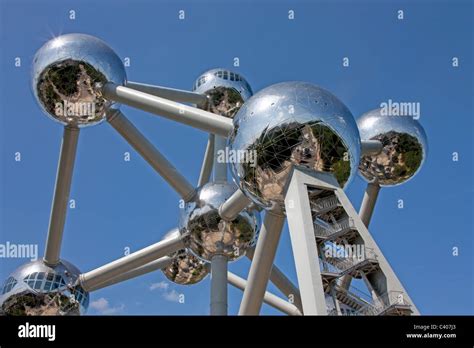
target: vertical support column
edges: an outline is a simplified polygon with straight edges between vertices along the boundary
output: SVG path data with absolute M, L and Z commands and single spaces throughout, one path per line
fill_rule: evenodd
M 228 305 L 227 301 L 228 293 L 228 281 L 227 277 L 228 267 L 228 261 L 226 256 L 222 255 L 214 255 L 211 260 L 211 315 L 228 315 Z M 227 182 L 227 165 L 225 156 L 220 155 L 221 151 L 223 151 L 225 155 L 226 143 L 226 138 L 222 136 L 214 136 L 214 162 L 213 166 L 214 170 L 214 182 Z
M 227 142 L 226 138 L 222 136 L 215 136 L 215 141 L 214 150 L 215 148 L 214 157 L 214 182 L 227 182 L 227 166 L 226 159 L 224 155 L 218 156 L 221 152 L 225 154 Z
M 337 315 L 342 315 L 342 314 L 339 302 L 337 298 L 337 295 L 335 289 L 335 283 L 333 282 L 330 289 L 331 295 L 333 299 L 335 308 L 336 310 Z
M 248 276 L 247 285 L 245 289 L 239 311 L 239 315 L 258 315 L 261 307 L 268 282 L 271 272 L 277 248 L 285 218 L 281 211 L 266 211 L 264 221 L 259 236 Z
M 59 161 L 57 171 L 56 181 L 53 200 L 51 209 L 49 225 L 45 251 L 44 262 L 49 265 L 56 265 L 60 259 L 60 252 L 67 211 L 67 207 L 70 194 L 70 191 L 79 135 L 79 128 L 65 125 L 64 129 Z
M 322 245 L 317 246 L 317 251 L 319 252 L 321 260 L 323 261 L 323 270 L 326 272 L 330 271 L 327 268 L 327 259 L 324 253 L 324 249 L 323 249 Z
M 318 258 L 318 252 L 314 234 L 314 230 L 307 187 L 303 181 L 299 178 L 300 171 L 294 168 L 285 198 L 285 205 L 288 222 L 299 287 L 301 295 L 304 315 L 327 315 L 327 311 L 321 274 Z
M 228 261 L 226 256 L 218 254 L 212 257 L 211 262 L 211 290 L 210 313 L 212 315 L 218 315 L 223 316 L 227 315 L 228 311 L 227 294 L 228 281 L 227 277 L 228 267 Z

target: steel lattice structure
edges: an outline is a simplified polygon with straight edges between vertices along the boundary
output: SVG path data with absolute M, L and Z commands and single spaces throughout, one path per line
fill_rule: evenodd
M 177 284 L 192 285 L 211 275 L 210 314 L 227 315 L 227 283 L 244 290 L 239 315 L 258 315 L 263 302 L 289 315 L 402 315 L 420 314 L 368 230 L 380 187 L 398 185 L 412 178 L 420 169 L 427 154 L 427 140 L 422 126 L 412 118 L 400 116 L 386 116 L 379 108 L 366 113 L 356 122 L 348 108 L 335 96 L 323 88 L 304 82 L 284 82 L 267 87 L 254 95 L 250 86 L 240 74 L 224 69 L 209 70 L 197 79 L 192 91 L 187 91 L 127 81 L 124 65 L 112 49 L 99 39 L 84 34 L 67 34 L 49 41 L 37 52 L 33 64 L 33 91 L 40 106 L 49 117 L 64 125 L 64 129 L 44 258 L 21 267 L 10 276 L 1 290 L 0 309 L 6 314 L 82 314 L 87 310 L 90 292 L 157 270 L 162 270 L 166 277 Z M 177 228 L 169 232 L 163 240 L 93 270 L 83 273 L 59 256 L 80 129 L 103 122 L 109 123 L 179 195 L 185 203 Z M 197 186 L 191 185 L 120 110 L 120 103 L 208 132 L 209 138 Z M 285 219 L 288 223 L 298 280 L 297 287 L 273 263 Z M 343 190 L 358 171 L 369 182 L 360 211 L 356 212 Z M 228 271 L 228 263 L 246 256 L 253 260 L 246 280 Z M 365 299 L 352 292 L 350 287 L 352 279 L 362 279 L 370 292 L 370 299 Z M 286 298 L 265 291 L 270 280 Z M 222 159 L 224 153 L 235 157 Z M 263 223 L 259 216 L 265 210 Z M 228 166 L 233 180 L 228 179 Z

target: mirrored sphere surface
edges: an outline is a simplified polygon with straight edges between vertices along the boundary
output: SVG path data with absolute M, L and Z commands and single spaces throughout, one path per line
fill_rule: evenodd
M 428 149 L 427 138 L 424 130 L 420 123 L 411 116 L 392 116 L 383 114 L 383 109 L 379 108 L 368 112 L 362 115 L 357 121 L 362 140 L 377 140 L 381 142 L 383 146 L 382 151 L 376 155 L 366 155 L 361 157 L 359 167 L 359 171 L 362 177 L 368 181 L 377 180 L 381 186 L 391 186 L 403 183 L 411 179 L 417 174 L 426 158 Z
M 266 209 L 274 205 L 284 206 L 283 193 L 292 165 L 299 165 L 318 171 L 333 173 L 342 188 L 349 183 L 357 169 L 360 152 L 360 138 L 356 123 L 349 109 L 333 94 L 322 88 L 306 82 L 283 82 L 265 88 L 249 99 L 234 118 L 234 128 L 229 138 L 229 145 L 232 153 L 242 154 L 231 165 L 233 177 L 245 194 L 257 204 Z
M 240 74 L 224 69 L 219 68 L 210 70 L 202 74 L 196 81 L 193 87 L 193 91 L 208 96 L 208 102 L 201 108 L 213 113 L 231 118 L 233 118 L 247 99 L 251 97 L 253 93 L 249 84 Z
M 105 83 L 110 82 L 120 85 L 125 83 L 126 75 L 123 63 L 117 55 L 108 45 L 98 38 L 84 34 L 67 34 L 55 38 L 44 44 L 37 52 L 33 60 L 32 73 L 32 89 L 35 97 L 41 108 L 50 118 L 63 124 L 81 127 L 96 124 L 104 120 L 106 110 L 111 107 L 115 108 L 119 105 L 105 100 L 101 94 L 100 89 Z
M 63 259 L 57 266 L 52 267 L 45 265 L 41 259 L 24 265 L 15 270 L 7 279 L 1 289 L 0 302 L 0 314 L 9 315 L 30 315 L 34 316 L 47 315 L 78 315 L 85 314 L 89 303 L 89 294 L 76 284 L 80 271 L 74 266 Z
M 208 183 L 198 188 L 195 200 L 187 203 L 181 213 L 179 228 L 181 234 L 185 236 L 185 244 L 192 253 L 198 257 L 209 262 L 214 255 L 226 255 L 229 261 L 233 261 L 243 256 L 248 248 L 254 246 L 256 241 L 260 221 L 258 212 L 243 210 L 234 220 L 229 222 L 220 218 L 218 211 L 219 207 L 234 193 L 237 188 L 233 183 Z
M 195 284 L 203 280 L 209 273 L 208 263 L 198 258 L 184 248 L 168 256 L 174 258 L 172 262 L 166 267 L 161 270 L 166 277 L 170 281 L 180 285 L 190 285 Z M 165 238 L 175 237 L 180 235 L 178 227 L 166 234 Z

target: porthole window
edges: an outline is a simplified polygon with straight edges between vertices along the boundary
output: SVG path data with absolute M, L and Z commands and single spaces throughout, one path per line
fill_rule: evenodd
M 2 292 L 2 294 L 4 294 L 12 290 L 15 285 L 17 284 L 17 280 L 15 278 L 11 277 L 9 277 L 5 282 Z

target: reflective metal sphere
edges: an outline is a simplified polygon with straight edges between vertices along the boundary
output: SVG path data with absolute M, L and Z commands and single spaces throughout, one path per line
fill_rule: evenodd
M 74 266 L 68 262 L 63 260 L 56 266 L 50 267 L 44 264 L 42 260 L 38 260 L 24 265 L 19 268 L 8 277 L 1 289 L 0 302 L 0 312 L 6 315 L 80 315 L 86 312 L 89 302 L 89 294 L 76 284 L 80 271 Z
M 198 257 L 206 261 L 210 261 L 213 256 L 219 254 L 227 256 L 229 261 L 235 260 L 243 256 L 248 248 L 254 246 L 256 241 L 260 221 L 258 212 L 245 210 L 240 213 L 237 218 L 230 222 L 221 219 L 218 212 L 219 207 L 234 193 L 237 188 L 233 183 L 208 183 L 198 188 L 195 200 L 187 203 L 181 213 L 179 228 L 182 235 L 186 236 L 185 241 L 186 246 Z
M 357 169 L 360 153 L 360 139 L 356 123 L 350 111 L 339 99 L 329 92 L 317 86 L 304 82 L 283 82 L 263 89 L 247 101 L 234 118 L 234 129 L 229 138 L 229 143 L 232 153 L 244 153 L 246 157 L 254 160 L 234 161 L 231 166 L 234 179 L 246 195 L 260 206 L 268 208 L 275 205 L 284 205 L 283 191 L 293 164 L 304 166 L 313 170 L 333 173 L 342 188 L 349 183 Z
M 253 93 L 249 84 L 241 75 L 225 69 L 212 69 L 201 75 L 196 81 L 193 87 L 193 91 L 208 96 L 208 102 L 202 108 L 210 112 L 231 118 L 233 118 L 245 101 L 251 97 Z
M 401 184 L 412 178 L 420 169 L 426 157 L 428 148 L 426 135 L 424 130 L 418 121 L 409 116 L 390 116 L 382 115 L 382 109 L 376 109 L 366 113 L 359 118 L 357 122 L 362 140 L 379 140 L 383 146 L 381 153 L 374 155 L 362 156 L 360 160 L 359 171 L 362 177 L 368 181 L 378 180 L 378 183 L 382 186 L 391 186 Z
M 115 52 L 103 41 L 95 37 L 83 34 L 67 34 L 55 38 L 49 41 L 38 50 L 34 58 L 32 70 L 32 89 L 36 99 L 43 110 L 50 118 L 65 125 L 84 126 L 97 124 L 105 118 L 105 111 L 110 107 L 118 107 L 118 105 L 105 100 L 102 96 L 100 90 L 101 86 L 108 82 L 120 85 L 124 84 L 126 79 L 126 73 L 122 62 Z
M 173 262 L 161 270 L 166 277 L 170 281 L 180 285 L 190 285 L 198 283 L 206 277 L 209 273 L 209 268 L 207 263 L 193 255 L 185 249 L 182 249 L 168 256 L 174 258 Z M 180 234 L 177 227 L 166 234 L 164 239 L 175 237 Z

